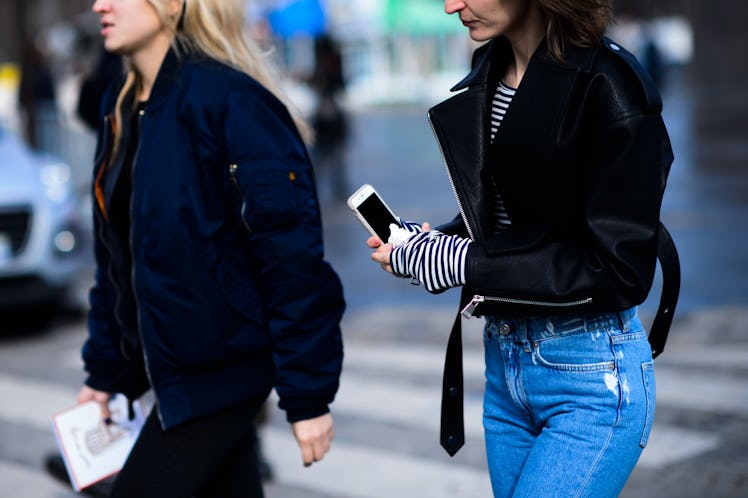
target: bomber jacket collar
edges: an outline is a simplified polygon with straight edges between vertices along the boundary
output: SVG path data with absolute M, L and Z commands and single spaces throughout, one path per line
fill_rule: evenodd
M 169 49 L 162 63 L 152 89 L 148 102 L 149 110 L 157 109 L 166 99 L 175 82 L 178 78 L 185 58 L 190 56 L 186 55 L 186 51 L 178 46 L 174 46 Z
M 171 47 L 165 56 L 158 73 L 148 101 L 148 113 L 153 112 L 163 105 L 178 78 L 185 59 L 190 56 L 186 50 L 177 45 Z M 124 159 L 123 147 L 117 157 L 103 157 L 101 161 L 106 161 L 107 165 L 101 165 L 96 180 L 97 192 L 97 200 L 105 219 L 109 210 L 113 191 L 121 173 Z M 130 133 L 130 123 L 132 119 L 137 119 L 129 112 L 122 112 L 122 123 L 115 123 L 113 113 L 107 116 L 113 127 L 120 127 L 122 131 L 121 143 L 126 144 L 131 140 Z M 134 104 L 134 90 L 131 89 L 124 98 L 123 109 L 132 109 Z M 109 108 L 114 107 L 116 93 L 110 97 Z M 111 141 L 112 137 L 106 137 Z

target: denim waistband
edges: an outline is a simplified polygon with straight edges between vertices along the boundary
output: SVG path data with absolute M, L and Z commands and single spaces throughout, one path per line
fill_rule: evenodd
M 589 331 L 595 331 L 608 328 L 613 328 L 621 330 L 625 333 L 634 328 L 642 328 L 637 313 L 637 306 L 623 311 L 583 315 L 557 315 L 526 317 L 518 317 L 486 316 L 486 330 L 493 335 L 508 340 L 526 339 L 531 341 Z

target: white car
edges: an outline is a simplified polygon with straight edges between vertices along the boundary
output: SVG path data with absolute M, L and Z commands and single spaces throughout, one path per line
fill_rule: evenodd
M 58 305 L 81 304 L 79 287 L 94 266 L 91 248 L 91 224 L 80 199 L 74 194 L 70 166 L 52 157 L 32 151 L 24 142 L 11 132 L 0 127 L 0 310 L 29 305 Z

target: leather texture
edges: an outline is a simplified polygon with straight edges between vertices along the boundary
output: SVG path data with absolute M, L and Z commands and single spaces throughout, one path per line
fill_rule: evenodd
M 544 311 L 592 312 L 621 310 L 642 303 L 651 287 L 655 271 L 661 200 L 673 155 L 661 114 L 661 101 L 653 83 L 631 55 L 608 48 L 614 43 L 606 39 L 603 47 L 570 47 L 563 64 L 548 57 L 542 44 L 533 57 L 493 143 L 489 145 L 488 107 L 502 70 L 512 52 L 507 41 L 499 37 L 476 52 L 473 72 L 453 89 L 464 91 L 429 110 L 429 117 L 442 150 L 465 227 L 438 227 L 446 233 L 467 232 L 477 244 L 471 245 L 466 272 L 467 285 L 476 293 L 546 304 L 505 306 L 505 313 Z M 494 210 L 487 180 L 493 174 L 512 223 L 510 230 L 494 234 L 491 229 Z M 584 299 L 584 305 L 565 306 Z
M 659 308 L 648 337 L 654 358 L 663 351 L 679 295 L 680 269 L 677 251 L 670 235 L 660 221 L 660 207 L 673 155 L 661 114 L 662 106 L 656 87 L 632 55 L 607 38 L 600 47 L 569 47 L 565 62 L 556 61 L 547 56 L 544 44 L 539 47 L 492 143 L 488 143 L 489 106 L 500 75 L 512 53 L 507 41 L 499 38 L 475 51 L 472 73 L 452 89 L 464 91 L 431 109 L 428 114 L 441 148 L 461 214 L 437 229 L 445 233 L 467 235 L 474 241 L 468 253 L 467 284 L 461 292 L 460 311 L 476 294 L 500 299 L 480 304 L 475 314 L 534 314 L 572 312 L 620 311 L 642 303 L 651 288 L 657 257 L 662 264 L 663 286 Z M 464 445 L 464 432 L 461 316 L 458 312 L 449 337 L 443 379 L 440 443 L 451 457 Z M 493 175 L 512 222 L 510 230 L 492 233 L 494 207 L 488 186 Z

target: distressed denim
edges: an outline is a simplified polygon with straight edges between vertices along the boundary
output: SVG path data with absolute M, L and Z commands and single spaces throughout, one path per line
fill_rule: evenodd
M 527 318 L 487 317 L 484 333 L 486 380 L 483 419 L 489 468 L 494 496 L 498 498 L 509 497 L 588 497 L 601 498 L 618 496 L 646 445 L 654 416 L 655 402 L 655 383 L 651 351 L 636 308 L 622 312 L 582 316 L 558 316 Z

